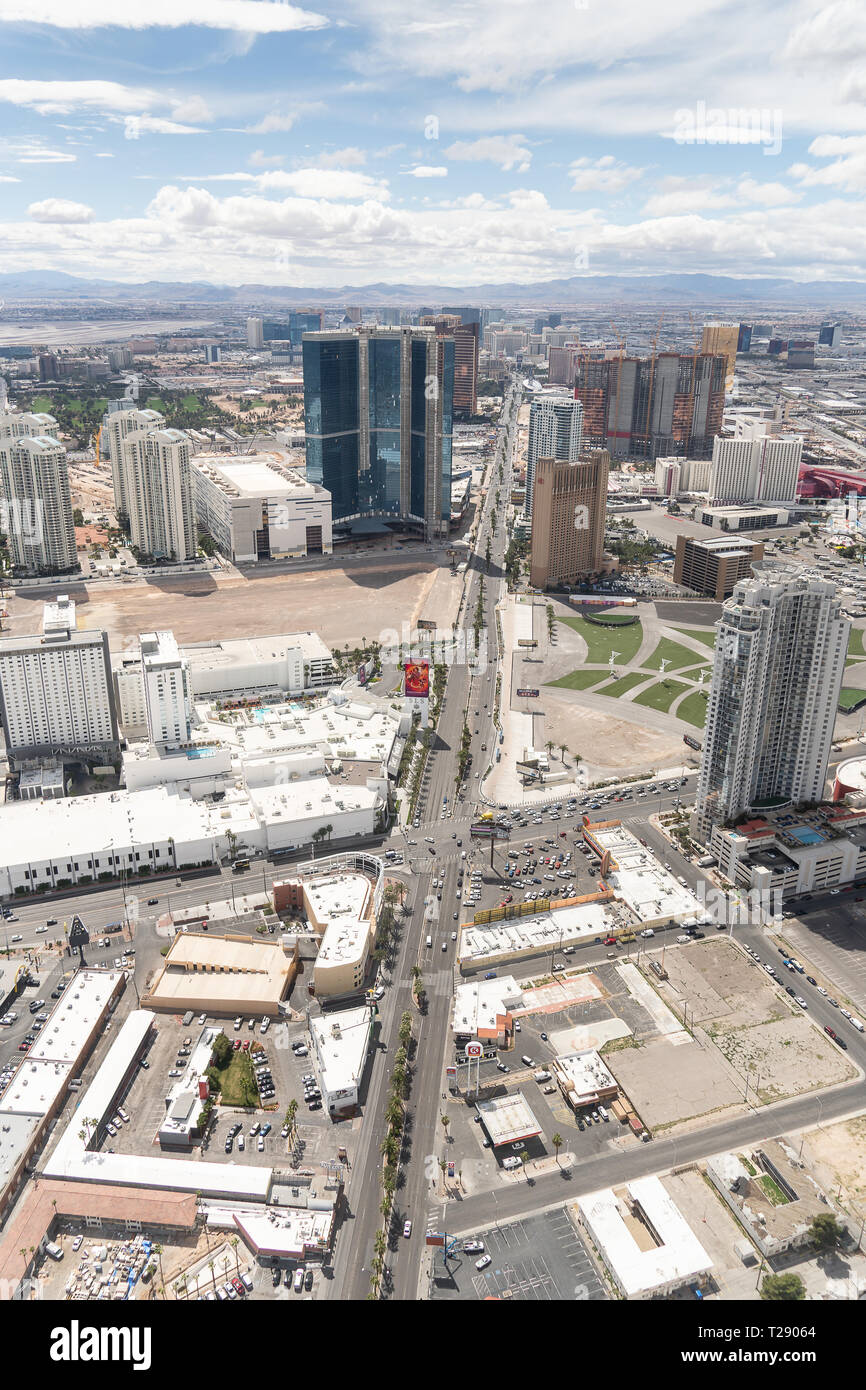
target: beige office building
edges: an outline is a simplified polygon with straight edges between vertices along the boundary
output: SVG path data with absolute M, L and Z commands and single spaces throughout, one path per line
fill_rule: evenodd
M 682 585 L 721 602 L 730 597 L 737 581 L 751 577 L 752 566 L 762 562 L 764 551 L 763 543 L 744 538 L 735 540 L 724 537 L 694 538 L 679 534 L 676 543 L 676 554 L 673 578 L 675 584 Z
M 606 450 L 589 450 L 576 461 L 541 458 L 537 460 L 533 492 L 530 579 L 532 587 L 542 589 L 578 580 L 598 573 L 602 567 L 610 454 Z
M 244 935 L 227 933 L 217 934 L 211 930 L 208 934 L 197 932 L 178 932 L 172 940 L 163 964 L 142 1001 L 142 1007 L 179 1014 L 191 1009 L 211 1016 L 236 1015 L 277 1018 L 281 1017 L 280 1004 L 289 994 L 297 974 L 299 956 L 297 938 L 293 935 L 263 940 Z

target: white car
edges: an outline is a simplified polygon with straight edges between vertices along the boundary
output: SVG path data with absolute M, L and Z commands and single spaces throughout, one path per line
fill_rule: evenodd
M 412 1221 L 409 1219 L 407 1219 L 404 1224 L 403 1233 L 404 1238 L 410 1238 L 412 1230 Z
M 77 1252 L 81 1246 L 83 1241 L 83 1237 L 81 1235 L 77 1235 L 72 1243 L 72 1249 L 73 1253 Z
M 485 1254 L 474 1263 L 477 1270 L 482 1270 L 491 1264 L 492 1258 L 489 1254 Z
M 652 928 L 648 928 L 640 931 L 640 936 L 644 938 L 650 938 L 654 937 L 654 932 Z
M 804 1009 L 808 1008 L 806 1000 L 803 997 L 797 996 L 796 1001 L 799 1006 Z
M 47 933 L 47 927 L 43 925 L 36 928 L 35 930 L 35 934 L 43 934 Z

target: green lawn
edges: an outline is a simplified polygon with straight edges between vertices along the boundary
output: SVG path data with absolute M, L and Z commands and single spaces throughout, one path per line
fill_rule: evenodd
M 855 656 L 846 658 L 845 667 L 846 669 L 851 666 L 857 667 L 862 664 L 862 658 L 861 658 Z
M 221 1087 L 221 1104 L 245 1107 L 256 1107 L 260 1101 L 255 1087 L 249 1053 L 238 1051 L 233 1055 L 228 1067 L 220 1073 Z
M 618 698 L 637 686 L 649 679 L 649 673 L 637 671 L 632 671 L 615 680 L 611 681 L 597 692 L 612 698 Z
M 682 701 L 676 712 L 676 717 L 691 724 L 697 728 L 703 728 L 706 721 L 707 699 L 707 694 L 699 691 L 695 691 Z
M 159 411 L 164 411 L 166 407 L 164 401 L 158 396 L 148 397 L 144 408 Z
M 866 690 L 854 688 L 841 687 L 839 698 L 839 708 L 844 712 L 851 712 L 866 700 Z
M 551 686 L 579 690 L 584 690 L 590 688 L 606 678 L 606 670 L 591 670 L 583 668 L 575 671 L 552 682 L 546 683 Z
M 714 647 L 716 635 L 714 630 L 683 628 L 681 629 L 677 628 L 676 630 L 711 647 Z M 667 625 L 674 627 L 671 623 Z
M 580 616 L 557 619 L 571 628 L 585 639 L 588 649 L 587 660 L 589 664 L 599 664 L 608 662 L 611 652 L 618 652 L 616 660 L 622 664 L 627 664 L 633 659 L 640 647 L 643 637 L 643 630 L 639 621 L 633 625 L 609 630 L 590 623 Z
M 666 680 L 662 682 L 656 682 L 640 695 L 636 697 L 633 703 L 643 705 L 666 713 L 672 702 L 690 688 L 683 682 L 674 680 Z
M 612 611 L 600 611 L 595 615 L 599 621 L 609 626 L 625 626 L 629 625 L 634 621 L 635 615 L 633 611 L 622 612 Z
M 866 657 L 866 650 L 864 650 L 863 635 L 863 630 L 858 628 L 852 627 L 850 631 L 848 647 L 848 654 L 854 656 Z
M 651 656 L 641 664 L 650 669 L 660 669 L 662 660 L 667 660 L 669 669 L 677 669 L 696 664 L 700 659 L 695 652 L 672 640 L 663 637 L 659 641 Z

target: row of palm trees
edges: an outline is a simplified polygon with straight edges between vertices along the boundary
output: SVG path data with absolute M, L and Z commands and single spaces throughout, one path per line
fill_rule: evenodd
M 405 1102 L 408 1078 L 408 1053 L 412 1035 L 412 1017 L 406 1010 L 401 1017 L 398 1038 L 400 1045 L 395 1057 L 385 1115 L 388 1128 L 381 1146 L 383 1161 L 382 1180 L 383 1194 L 380 1208 L 384 1224 L 377 1233 L 374 1243 L 374 1252 L 371 1264 L 371 1287 L 368 1299 L 378 1299 L 380 1281 L 383 1273 L 387 1244 L 386 1229 L 391 1219 L 394 1196 L 398 1183 L 400 1156 L 404 1138 L 405 1116 Z

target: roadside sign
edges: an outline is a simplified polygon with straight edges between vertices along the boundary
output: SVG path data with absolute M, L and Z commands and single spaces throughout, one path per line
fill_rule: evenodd
M 536 688 L 517 688 L 516 695 L 520 698 L 529 698 L 534 699 L 539 697 L 540 691 Z
M 467 1042 L 464 1049 L 467 1059 L 472 1058 L 478 1058 L 482 1056 L 484 1051 L 483 1046 L 480 1042 Z

